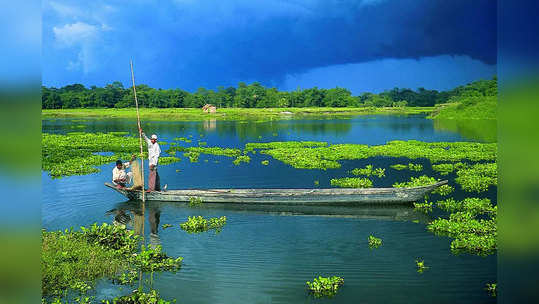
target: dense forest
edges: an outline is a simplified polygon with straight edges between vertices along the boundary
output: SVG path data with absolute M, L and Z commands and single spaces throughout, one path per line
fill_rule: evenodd
M 143 84 L 136 87 L 139 103 L 142 107 L 155 108 L 199 108 L 206 104 L 213 104 L 219 107 L 253 108 L 290 107 L 358 107 L 371 106 L 380 107 L 433 106 L 441 103 L 458 102 L 463 98 L 473 97 L 478 98 L 497 95 L 497 77 L 490 80 L 481 80 L 446 91 L 429 90 L 422 88 L 416 90 L 396 88 L 378 94 L 370 93 L 364 93 L 358 96 L 353 96 L 350 91 L 344 88 L 320 89 L 316 87 L 307 89 L 291 91 L 279 91 L 275 88 L 266 88 L 256 82 L 248 85 L 242 82 L 236 87 L 220 87 L 216 90 L 200 88 L 195 92 L 191 93 L 181 89 L 155 89 Z M 42 109 L 78 108 L 122 108 L 134 106 L 133 92 L 131 88 L 124 88 L 122 83 L 116 81 L 103 87 L 93 86 L 87 89 L 84 85 L 78 84 L 67 85 L 61 88 L 48 87 L 42 86 Z

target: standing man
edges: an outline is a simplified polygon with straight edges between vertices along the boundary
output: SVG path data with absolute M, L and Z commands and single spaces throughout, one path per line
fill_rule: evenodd
M 148 187 L 147 192 L 156 191 L 160 191 L 160 183 L 159 176 L 157 171 L 158 161 L 160 156 L 161 150 L 159 145 L 157 142 L 157 135 L 153 134 L 150 139 L 144 133 L 141 128 L 140 130 L 148 146 L 149 168 Z

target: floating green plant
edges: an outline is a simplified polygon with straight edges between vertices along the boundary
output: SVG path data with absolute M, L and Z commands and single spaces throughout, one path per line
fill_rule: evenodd
M 452 172 L 456 169 L 461 169 L 465 167 L 467 165 L 465 164 L 460 162 L 454 164 L 450 163 L 436 164 L 432 165 L 433 170 L 437 171 L 438 172 L 442 175 L 447 175 Z
M 459 212 L 463 211 L 471 213 L 475 215 L 484 214 L 486 213 L 491 214 L 494 212 L 495 208 L 492 204 L 490 200 L 487 198 L 482 199 L 478 198 L 466 198 L 461 201 L 456 201 L 451 198 L 445 200 L 439 201 L 435 204 L 441 209 L 447 211 L 451 213 Z
M 350 171 L 353 175 L 361 175 L 368 176 L 375 175 L 381 178 L 381 177 L 385 176 L 385 169 L 381 168 L 373 168 L 373 166 L 372 165 L 368 165 L 364 168 L 356 168 Z
M 309 169 L 321 169 L 340 168 L 339 160 L 346 160 L 363 159 L 376 156 L 395 157 L 406 157 L 411 159 L 426 158 L 434 163 L 444 161 L 459 161 L 463 160 L 476 161 L 495 160 L 497 155 L 497 144 L 493 144 L 460 142 L 437 142 L 431 143 L 409 140 L 411 141 L 391 141 L 384 145 L 372 146 L 356 144 L 339 144 L 327 146 L 326 142 L 311 146 L 298 142 L 256 143 L 252 143 L 246 144 L 246 150 L 257 148 L 262 149 L 261 153 L 269 155 L 296 168 Z
M 177 157 L 174 157 L 164 156 L 159 158 L 159 165 L 166 165 L 177 162 L 181 161 L 181 159 Z
M 439 181 L 435 178 L 426 176 L 427 175 L 423 175 L 417 178 L 412 176 L 410 181 L 406 182 L 397 183 L 393 184 L 393 187 L 398 188 L 410 187 L 414 187 L 425 186 L 434 184 Z
M 498 296 L 497 295 L 497 284 L 495 283 L 487 283 L 485 288 L 489 294 L 490 295 L 494 297 Z
M 207 142 L 200 141 L 199 143 L 198 141 L 198 145 L 201 146 L 206 146 L 207 144 Z
M 408 168 L 409 170 L 418 172 L 423 170 L 423 166 L 420 164 L 409 163 L 408 166 Z
M 241 155 L 241 150 L 237 149 L 230 148 L 212 147 L 182 147 L 178 146 L 176 147 L 172 147 L 165 152 L 169 153 L 173 151 L 180 151 L 196 153 L 202 154 L 215 155 L 231 157 L 236 157 L 240 155 Z
M 336 179 L 331 179 L 330 184 L 333 186 L 348 188 L 369 188 L 373 186 L 372 181 L 367 178 L 338 178 Z
M 318 278 L 314 278 L 313 282 L 305 282 L 310 292 L 316 297 L 330 297 L 334 296 L 337 292 L 340 286 L 344 285 L 344 279 L 340 277 L 336 276 L 328 277 L 323 277 L 319 276 Z
M 101 304 L 140 304 L 170 304 L 175 302 L 175 300 L 172 302 L 162 299 L 157 291 L 152 289 L 152 290 L 146 293 L 138 289 L 136 289 L 129 295 L 116 297 L 111 300 L 103 300 Z
M 315 186 L 319 186 L 320 182 L 319 184 L 319 180 L 315 180 L 314 183 Z
M 163 223 L 162 228 L 165 229 L 169 228 L 173 226 L 172 224 L 164 224 Z
M 408 166 L 403 164 L 394 164 L 396 165 L 391 165 L 390 167 L 396 170 L 403 170 L 408 168 Z
M 438 234 L 447 235 L 455 239 L 451 242 L 451 249 L 454 253 L 465 252 L 473 253 L 481 255 L 487 255 L 493 253 L 497 248 L 497 235 L 496 212 L 489 212 L 491 218 L 487 220 L 475 218 L 478 214 L 473 210 L 461 211 L 450 214 L 449 219 L 439 218 L 435 220 L 427 225 L 428 230 Z
M 267 165 L 266 166 L 270 163 L 269 162 L 268 160 L 265 160 L 261 161 L 262 166 L 263 165 Z
M 420 212 L 427 214 L 430 212 L 432 212 L 433 203 L 431 202 L 427 202 L 423 203 L 413 203 L 414 207 L 414 209 Z
M 377 248 L 382 245 L 382 240 L 379 238 L 375 237 L 372 235 L 371 234 L 368 238 L 368 243 L 370 248 Z
M 201 153 L 196 152 L 188 151 L 190 152 L 186 152 L 183 154 L 184 156 L 189 158 L 190 162 L 195 163 L 193 162 L 198 162 L 198 161 L 200 154 Z
M 492 185 L 497 186 L 497 163 L 478 163 L 471 166 L 468 166 L 457 171 L 457 177 L 454 181 L 461 185 L 462 189 L 469 192 L 482 192 L 488 190 L 488 187 Z
M 417 272 L 420 273 L 422 273 L 424 270 L 430 268 L 426 266 L 425 265 L 425 264 L 423 260 L 419 258 L 417 259 L 416 260 Z
M 433 189 L 432 193 L 439 194 L 443 196 L 445 196 L 451 193 L 455 190 L 455 188 L 449 185 L 445 184 L 438 187 L 434 190 Z
M 302 141 L 288 141 L 284 142 L 279 142 L 257 143 L 248 143 L 244 146 L 246 151 L 251 151 L 255 149 L 271 149 L 294 148 L 306 148 L 319 147 L 323 147 L 327 146 L 327 142 Z M 260 135 L 259 138 L 263 138 Z
M 197 197 L 189 197 L 189 201 L 188 206 L 191 207 L 198 207 L 202 205 L 203 203 L 201 198 Z
M 194 217 L 188 217 L 188 220 L 180 225 L 181 228 L 189 233 L 195 233 L 204 232 L 213 229 L 215 229 L 218 233 L 226 223 L 226 215 L 219 218 L 211 218 L 208 220 L 200 216 L 196 216 L 198 217 L 192 216 Z
M 137 273 L 141 271 L 145 272 L 162 271 L 176 271 L 181 266 L 182 258 L 171 258 L 162 252 L 160 247 L 153 248 L 139 247 L 139 236 L 121 226 L 112 226 L 107 224 L 99 225 L 95 224 L 89 227 L 81 227 L 81 231 L 75 231 L 71 229 L 50 232 L 43 230 L 42 235 L 41 270 L 42 280 L 42 296 L 46 299 L 55 298 L 56 303 L 63 303 L 62 297 L 69 302 L 69 290 L 73 290 L 80 294 L 79 300 L 83 298 L 87 300 L 85 293 L 94 286 L 96 279 L 107 278 L 118 284 L 132 284 L 138 277 Z
M 238 165 L 242 162 L 249 163 L 250 161 L 250 157 L 246 155 L 241 155 L 239 156 L 233 161 L 234 165 Z

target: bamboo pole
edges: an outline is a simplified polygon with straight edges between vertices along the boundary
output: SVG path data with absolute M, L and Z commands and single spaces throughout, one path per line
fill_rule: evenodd
M 145 184 L 143 158 L 144 160 L 143 151 L 142 138 L 140 118 L 139 110 L 138 101 L 136 93 L 135 81 L 134 77 L 133 66 L 132 60 L 130 60 L 131 72 L 133 88 L 135 102 L 136 106 L 137 116 L 137 121 L 139 132 L 140 155 L 141 159 L 141 166 L 142 188 L 142 196 L 143 208 L 144 208 L 145 198 Z M 144 209 L 143 210 L 144 213 Z

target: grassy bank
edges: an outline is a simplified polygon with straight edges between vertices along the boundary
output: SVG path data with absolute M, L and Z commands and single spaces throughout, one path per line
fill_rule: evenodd
M 429 118 L 449 120 L 458 119 L 462 120 L 477 119 L 488 119 L 493 120 L 497 118 L 497 96 L 487 96 L 485 97 L 472 97 L 466 98 L 461 102 L 451 103 L 438 105 L 430 114 Z
M 201 109 L 195 108 L 144 108 L 140 109 L 141 119 L 146 120 L 157 119 L 164 120 L 192 121 L 213 119 L 222 120 L 263 120 L 286 119 L 298 119 L 318 117 L 323 118 L 329 117 L 338 118 L 340 117 L 345 118 L 356 115 L 385 114 L 396 114 L 400 115 L 413 114 L 429 114 L 435 107 L 383 107 L 377 108 L 373 107 L 353 108 L 324 108 L 313 107 L 309 108 L 219 108 L 215 114 L 204 113 Z M 126 108 L 118 109 L 112 108 L 84 109 L 42 109 L 42 118 L 117 118 L 136 119 L 136 110 L 133 108 Z

